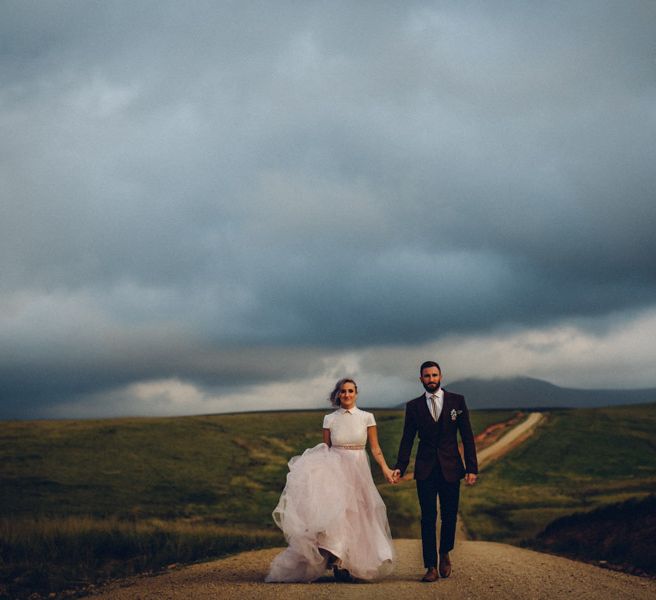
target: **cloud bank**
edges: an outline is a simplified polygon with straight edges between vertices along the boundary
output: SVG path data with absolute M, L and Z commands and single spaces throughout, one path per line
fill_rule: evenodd
M 294 3 L 192 3 L 5 2 L 0 10 L 0 179 L 0 417 L 176 413 L 321 404 L 333 378 L 347 370 L 367 383 L 372 397 L 403 395 L 415 378 L 416 362 L 434 351 L 453 375 L 530 374 L 564 385 L 656 386 L 649 356 L 656 308 L 654 132 L 656 125 L 653 33 L 656 13 L 651 3 L 572 3 L 559 7 L 530 3 Z

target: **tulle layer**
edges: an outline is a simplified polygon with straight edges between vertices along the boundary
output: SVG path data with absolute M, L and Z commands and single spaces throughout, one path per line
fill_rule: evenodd
M 284 533 L 289 547 L 273 560 L 266 581 L 291 582 L 311 581 L 323 575 L 327 566 L 327 559 L 321 554 L 320 549 L 328 550 L 339 559 L 339 566 L 349 570 L 353 576 L 362 579 L 377 579 L 391 572 L 394 558 L 394 551 L 384 503 L 372 479 L 368 458 L 364 450 L 330 448 L 325 444 L 320 444 L 290 459 L 286 485 L 273 514 L 274 520 Z

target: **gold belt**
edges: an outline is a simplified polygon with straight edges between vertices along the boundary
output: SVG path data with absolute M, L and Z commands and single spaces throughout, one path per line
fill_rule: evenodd
M 337 448 L 355 450 L 361 450 L 365 449 L 365 445 L 361 445 L 349 444 L 347 445 L 334 445 L 331 447 Z

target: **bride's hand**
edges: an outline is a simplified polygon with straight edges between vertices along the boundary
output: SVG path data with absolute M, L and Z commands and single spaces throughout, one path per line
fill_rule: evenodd
M 396 483 L 394 473 L 395 472 L 388 468 L 383 471 L 384 476 L 388 483 L 392 484 Z

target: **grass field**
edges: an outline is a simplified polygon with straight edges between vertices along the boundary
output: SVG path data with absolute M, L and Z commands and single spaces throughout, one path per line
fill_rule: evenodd
M 142 418 L 95 420 L 3 422 L 0 434 L 0 581 L 15 595 L 26 589 L 48 591 L 175 564 L 210 558 L 241 550 L 284 543 L 270 516 L 284 485 L 288 459 L 321 441 L 322 411 L 301 412 L 259 413 L 171 418 Z M 413 485 L 391 486 L 385 484 L 375 463 L 372 470 L 388 508 L 394 536 L 418 535 L 418 507 Z M 393 465 L 403 423 L 403 411 L 375 410 L 382 448 L 389 463 Z M 472 412 L 473 428 L 477 432 L 514 414 L 508 411 Z
M 634 498 L 643 498 L 656 490 L 656 404 L 580 410 L 562 410 L 550 412 L 547 421 L 532 438 L 484 472 L 462 506 L 462 512 L 469 534 L 474 538 L 532 545 L 536 544 L 536 536 L 554 519 L 577 512 L 585 511 Z
M 213 558 L 245 549 L 284 543 L 270 516 L 285 483 L 288 459 L 321 441 L 322 411 L 183 417 L 61 421 L 3 422 L 0 431 L 0 596 L 19 597 L 29 591 L 47 592 L 187 562 Z M 631 407 L 552 412 L 533 438 L 482 473 L 477 486 L 462 490 L 461 509 L 469 533 L 476 538 L 537 545 L 536 535 L 557 517 L 645 495 L 656 490 L 656 404 Z M 419 537 L 418 503 L 413 482 L 392 487 L 384 482 L 375 462 L 372 471 L 387 506 L 394 537 Z M 393 464 L 403 424 L 402 410 L 375 410 L 380 440 L 388 463 Z M 513 416 L 515 411 L 473 411 L 474 432 Z M 550 548 L 558 548 L 559 540 L 552 540 Z
M 0 434 L 0 516 L 84 516 L 125 518 L 207 518 L 216 524 L 272 526 L 270 514 L 284 485 L 288 459 L 321 441 L 322 412 L 258 413 L 190 417 L 96 420 L 4 422 Z M 403 420 L 403 411 L 376 410 L 381 445 L 390 464 L 394 462 Z M 472 412 L 474 431 L 483 430 L 488 424 L 509 418 L 513 413 L 506 411 Z M 374 477 L 383 482 L 374 463 Z

